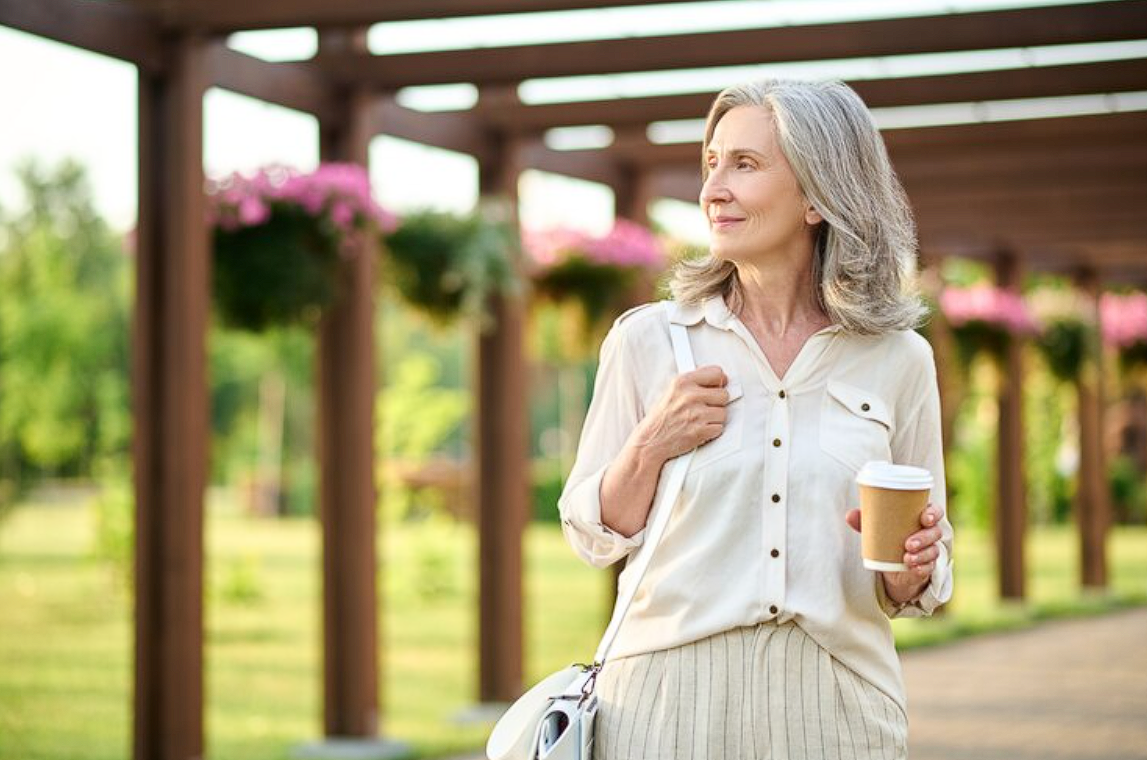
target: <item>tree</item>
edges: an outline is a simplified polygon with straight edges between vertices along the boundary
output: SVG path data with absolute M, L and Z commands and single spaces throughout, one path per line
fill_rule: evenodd
M 129 258 L 121 240 L 96 212 L 83 167 L 69 160 L 49 169 L 27 160 L 16 169 L 25 200 L 24 208 L 13 214 L 0 214 L 0 466 L 0 477 L 19 486 L 44 475 L 91 476 L 105 463 L 125 463 L 130 437 L 129 372 Z

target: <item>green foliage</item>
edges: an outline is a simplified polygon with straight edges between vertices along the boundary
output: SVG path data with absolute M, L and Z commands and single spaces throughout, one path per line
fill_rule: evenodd
M 434 356 L 427 353 L 412 351 L 403 355 L 394 368 L 388 385 L 379 395 L 376 404 L 376 451 L 381 458 L 411 464 L 423 462 L 433 453 L 439 452 L 450 436 L 457 431 L 470 409 L 470 396 L 465 390 L 443 387 L 439 383 L 441 368 Z M 385 513 L 407 517 L 442 507 L 424 494 L 416 500 L 416 493 L 389 478 L 384 486 Z
M 516 289 L 512 262 L 518 257 L 520 244 L 512 226 L 498 220 L 493 211 L 484 209 L 471 214 L 460 216 L 443 212 L 425 211 L 406 216 L 394 231 L 385 236 L 387 272 L 396 292 L 404 301 L 441 322 L 447 322 L 461 315 L 482 317 L 488 293 Z
M 230 558 L 227 562 L 218 585 L 214 590 L 218 597 L 230 604 L 241 606 L 253 606 L 265 599 L 264 585 L 260 572 L 260 560 L 254 555 L 249 553 L 241 557 Z
M 222 321 L 228 326 L 257 332 L 276 326 L 304 325 L 310 327 L 317 325 L 321 310 L 334 299 L 339 258 L 339 241 L 334 233 L 300 207 L 292 204 L 272 203 L 271 219 L 263 225 L 226 230 L 218 226 L 213 235 L 214 251 L 212 271 L 214 300 Z
M 1047 324 L 1038 342 L 1049 368 L 1056 377 L 1064 381 L 1071 381 L 1078 378 L 1096 337 L 1094 327 L 1080 320 L 1061 319 Z
M 4 233 L 0 238 L 0 371 L 0 463 L 8 472 L 2 477 L 21 485 L 42 474 L 90 475 L 99 458 L 126 456 L 130 432 L 128 384 L 129 287 L 130 263 L 119 240 L 95 211 L 83 168 L 68 160 L 51 170 L 26 162 L 16 172 L 28 206 L 18 214 L 2 218 Z
M 258 425 L 261 383 L 271 375 L 280 377 L 285 388 L 282 435 L 280 512 L 291 515 L 314 514 L 317 495 L 317 476 L 314 445 L 315 425 L 314 359 L 315 339 L 310 332 L 296 327 L 257 333 L 222 329 L 212 331 L 209 342 L 209 369 L 212 419 L 211 476 L 215 483 L 235 483 L 256 478 L 260 459 Z
M 555 523 L 560 523 L 560 516 L 557 505 L 564 486 L 564 479 L 560 463 L 552 459 L 543 459 L 534 461 L 532 468 L 532 493 L 534 510 L 533 519 L 540 522 Z
M 134 588 L 134 499 L 131 484 L 122 479 L 115 479 L 103 486 L 99 494 L 91 501 L 95 520 L 95 532 L 92 554 L 107 565 L 124 588 L 129 590 Z
M 1117 521 L 1124 524 L 1147 524 L 1147 483 L 1133 460 L 1129 456 L 1121 455 L 1113 459 L 1109 466 L 1109 484 L 1112 502 Z
M 639 269 L 599 263 L 583 256 L 573 254 L 563 261 L 550 267 L 541 275 L 535 279 L 535 286 L 539 292 L 556 301 L 572 299 L 584 309 L 587 325 L 590 331 L 600 326 L 605 319 L 618 311 L 619 305 L 637 280 Z

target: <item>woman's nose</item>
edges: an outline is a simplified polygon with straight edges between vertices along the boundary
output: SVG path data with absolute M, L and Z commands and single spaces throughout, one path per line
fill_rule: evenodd
M 720 171 L 711 171 L 705 180 L 702 187 L 699 200 L 702 207 L 705 207 L 712 203 L 719 202 L 726 202 L 730 200 L 731 196 Z

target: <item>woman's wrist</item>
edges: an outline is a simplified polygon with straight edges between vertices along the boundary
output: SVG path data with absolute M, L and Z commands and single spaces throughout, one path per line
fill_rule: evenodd
M 883 582 L 886 594 L 890 600 L 897 604 L 905 604 L 914 601 L 920 597 L 930 582 L 930 578 L 921 582 L 902 584 L 890 579 L 890 574 L 882 573 Z

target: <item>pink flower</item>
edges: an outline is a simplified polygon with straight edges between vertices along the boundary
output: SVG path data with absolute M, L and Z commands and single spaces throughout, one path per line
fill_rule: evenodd
M 358 220 L 368 221 L 386 232 L 397 226 L 397 217 L 380 206 L 373 199 L 368 174 L 362 166 L 344 163 L 325 163 L 313 172 L 305 174 L 286 166 L 272 165 L 264 167 L 250 176 L 234 173 L 220 180 L 210 180 L 207 185 L 208 199 L 208 218 L 213 226 L 228 230 L 264 224 L 270 219 L 275 204 L 294 205 L 314 217 L 324 217 L 343 234 L 347 234 Z
M 994 325 L 1011 333 L 1025 335 L 1035 334 L 1038 328 L 1019 294 L 987 284 L 979 284 L 968 288 L 945 287 L 940 296 L 941 310 L 952 325 L 957 326 L 976 321 Z
M 625 219 L 617 219 L 611 231 L 604 237 L 590 240 L 587 251 L 589 258 L 600 263 L 608 263 L 623 266 L 658 268 L 664 265 L 666 256 L 664 250 L 652 232 L 641 225 Z
M 1141 342 L 1147 342 L 1147 294 L 1138 292 L 1125 295 L 1106 293 L 1100 297 L 1100 321 L 1103 340 L 1107 343 L 1118 348 L 1125 348 Z
M 609 233 L 600 237 L 595 237 L 583 232 L 566 228 L 555 228 L 543 231 L 522 231 L 523 247 L 533 260 L 543 267 L 555 266 L 577 255 L 597 264 L 630 267 L 659 268 L 664 266 L 666 257 L 664 249 L 652 232 L 640 225 L 624 219 L 618 219 Z
M 260 198 L 256 196 L 249 196 L 244 198 L 239 202 L 238 209 L 238 218 L 241 226 L 258 226 L 263 224 L 270 218 L 270 210 L 267 204 Z

